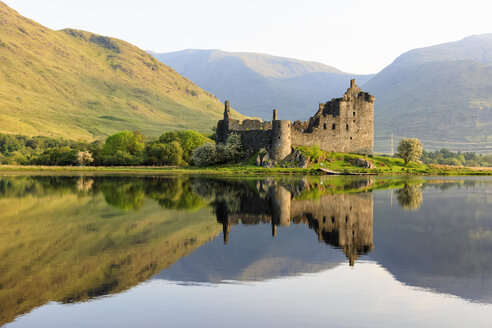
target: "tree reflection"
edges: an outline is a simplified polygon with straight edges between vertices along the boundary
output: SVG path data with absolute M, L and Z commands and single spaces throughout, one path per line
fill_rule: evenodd
M 417 210 L 421 205 L 423 201 L 422 190 L 422 183 L 416 184 L 412 184 L 405 182 L 404 187 L 396 191 L 396 197 L 402 209 L 409 210 Z
M 140 209 L 144 203 L 145 193 L 143 187 L 143 181 L 134 179 L 125 179 L 122 181 L 116 181 L 112 179 L 102 181 L 100 189 L 103 194 L 105 199 L 108 204 L 126 211 Z

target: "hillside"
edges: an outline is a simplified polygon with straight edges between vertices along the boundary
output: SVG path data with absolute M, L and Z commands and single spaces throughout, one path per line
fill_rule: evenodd
M 482 152 L 492 152 L 492 34 L 469 37 L 459 41 L 410 51 L 402 55 L 362 87 L 376 96 L 375 111 L 376 135 L 386 135 L 392 130 L 399 136 L 420 137 L 424 142 L 424 146 L 428 149 L 446 147 L 451 149 L 472 150 Z
M 193 81 L 199 86 L 217 95 L 222 101 L 231 100 L 231 105 L 245 115 L 255 116 L 270 120 L 272 109 L 277 108 L 281 119 L 295 120 L 300 119 L 307 119 L 317 111 L 319 103 L 327 101 L 334 97 L 340 97 L 346 91 L 350 79 L 356 78 L 361 85 L 372 76 L 360 76 L 348 74 L 326 65 L 318 63 L 254 53 L 235 53 L 218 50 L 185 50 L 177 52 L 160 54 L 151 52 L 158 60 L 172 67 L 179 73 Z
M 224 107 L 215 96 L 203 90 L 170 68 L 164 65 L 145 52 L 123 41 L 86 32 L 70 29 L 54 31 L 20 15 L 0 1 L 0 123 L 0 132 L 36 135 L 62 136 L 67 138 L 88 140 L 99 139 L 115 132 L 127 129 L 138 130 L 147 135 L 158 135 L 167 130 L 187 128 L 208 132 L 222 115 Z

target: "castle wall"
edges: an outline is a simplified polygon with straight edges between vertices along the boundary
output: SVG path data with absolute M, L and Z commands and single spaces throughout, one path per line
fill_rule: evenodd
M 244 148 L 249 151 L 255 152 L 263 148 L 267 149 L 270 148 L 272 131 L 272 122 L 265 122 L 258 120 L 243 120 L 241 123 L 239 120 L 231 119 L 220 120 L 217 127 L 217 142 L 221 143 L 225 143 L 231 133 L 235 133 L 240 136 Z
M 292 133 L 292 146 L 313 146 L 317 144 L 325 151 L 358 153 L 361 154 L 372 154 L 373 150 L 374 121 L 373 118 L 373 103 L 367 99 L 368 95 L 364 92 L 359 95 L 355 95 L 350 101 L 345 99 L 337 99 L 326 104 L 323 112 L 312 118 L 309 122 L 299 123 L 293 126 Z
M 321 149 L 326 151 L 365 154 L 372 154 L 374 141 L 374 97 L 364 92 L 355 84 L 355 80 L 352 80 L 350 87 L 342 98 L 333 99 L 325 104 L 320 104 L 318 112 L 306 122 L 298 121 L 294 122 L 277 120 L 277 110 L 274 111 L 274 119 L 271 123 L 258 120 L 246 120 L 242 122 L 232 119 L 230 115 L 229 103 L 227 102 L 223 120 L 219 121 L 217 129 L 217 142 L 225 142 L 231 133 L 239 133 L 244 146 L 249 152 L 254 152 L 264 148 L 269 150 L 270 157 L 275 160 L 281 160 L 290 154 L 292 146 L 310 146 L 319 145 Z

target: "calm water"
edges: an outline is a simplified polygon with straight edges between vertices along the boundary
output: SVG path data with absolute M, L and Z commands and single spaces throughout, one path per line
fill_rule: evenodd
M 344 327 L 370 326 L 379 327 L 492 327 L 492 178 L 407 179 L 314 177 L 255 179 L 147 176 L 26 176 L 7 175 L 0 178 L 0 325 L 15 327 Z

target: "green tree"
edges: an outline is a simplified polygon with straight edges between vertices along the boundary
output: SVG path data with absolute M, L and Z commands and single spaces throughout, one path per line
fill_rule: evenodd
M 190 163 L 192 159 L 193 150 L 203 145 L 208 142 L 211 142 L 211 139 L 207 138 L 202 134 L 196 131 L 190 130 L 186 130 L 182 131 L 174 131 L 165 133 L 159 138 L 159 142 L 164 144 L 168 144 L 172 142 L 178 142 L 181 147 L 183 151 L 183 160 L 188 163 Z
M 146 163 L 150 165 L 164 166 L 165 165 L 175 166 L 184 164 L 183 157 L 183 151 L 180 145 L 177 141 L 174 141 L 166 144 L 160 143 L 152 143 L 147 145 L 145 149 L 145 153 Z
M 33 159 L 33 163 L 37 165 L 46 165 L 50 166 L 54 165 L 65 166 L 72 166 L 78 164 L 77 159 L 77 151 L 69 148 L 70 147 L 57 147 L 55 148 L 51 148 L 44 151 L 40 155 Z
M 410 162 L 421 163 L 422 153 L 423 155 L 423 149 L 422 144 L 420 140 L 416 138 L 403 138 L 400 142 L 398 146 L 397 151 L 398 151 L 396 155 L 404 160 L 406 166 Z
M 137 165 L 142 163 L 143 159 L 143 153 L 145 146 L 143 137 L 139 132 L 122 131 L 107 138 L 101 152 L 104 159 L 104 165 Z

